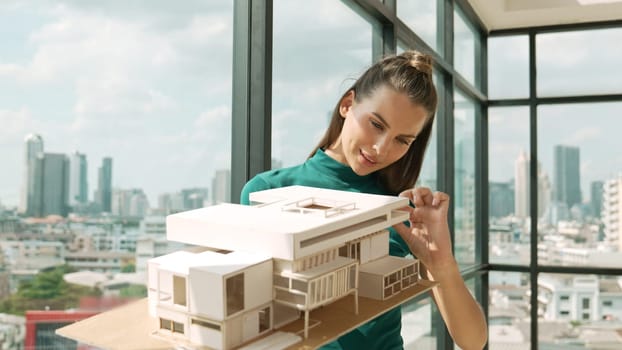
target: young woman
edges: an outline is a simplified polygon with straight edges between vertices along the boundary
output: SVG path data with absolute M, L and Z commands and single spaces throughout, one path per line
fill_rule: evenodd
M 403 209 L 410 211 L 410 225 L 400 224 L 391 228 L 390 255 L 403 256 L 411 253 L 421 261 L 426 278 L 440 282 L 431 293 L 456 344 L 465 350 L 484 348 L 487 337 L 487 325 L 481 309 L 466 287 L 452 253 L 447 216 L 449 197 L 444 193 L 431 191 L 427 188 L 413 188 L 420 172 L 424 154 L 430 137 L 437 103 L 437 96 L 432 77 L 432 61 L 430 57 L 414 50 L 383 58 L 370 67 L 339 100 L 334 110 L 328 129 L 317 147 L 303 164 L 289 168 L 272 170 L 259 174 L 249 181 L 242 190 L 241 203 L 249 204 L 249 192 L 292 185 L 300 185 L 376 194 L 407 196 L 415 206 Z M 401 336 L 401 311 L 397 307 L 327 345 L 326 349 L 400 349 L 404 346 Z

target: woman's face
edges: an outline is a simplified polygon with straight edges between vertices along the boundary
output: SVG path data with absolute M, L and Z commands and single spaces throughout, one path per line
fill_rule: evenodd
M 405 155 L 413 141 L 422 129 L 428 117 L 428 113 L 422 106 L 411 103 L 406 94 L 397 92 L 383 85 L 370 96 L 358 102 L 354 100 L 354 92 L 352 91 L 341 101 L 339 109 L 341 116 L 345 118 L 343 127 L 340 135 L 336 142 L 327 150 L 327 154 L 341 163 L 349 165 L 356 174 L 363 176 L 384 168 L 395 162 Z

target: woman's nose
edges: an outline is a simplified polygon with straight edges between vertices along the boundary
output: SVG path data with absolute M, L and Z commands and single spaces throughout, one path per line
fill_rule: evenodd
M 386 143 L 386 137 L 382 137 L 377 139 L 372 148 L 374 149 L 377 155 L 381 155 L 386 151 L 388 146 Z

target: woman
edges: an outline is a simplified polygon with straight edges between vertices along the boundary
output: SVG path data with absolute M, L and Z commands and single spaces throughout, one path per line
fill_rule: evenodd
M 422 273 L 429 279 L 440 283 L 431 292 L 455 344 L 466 350 L 484 348 L 487 336 L 487 326 L 481 309 L 466 287 L 452 253 L 447 216 L 449 197 L 441 192 L 432 193 L 428 188 L 413 188 L 420 172 L 424 154 L 430 137 L 437 103 L 437 96 L 432 77 L 432 62 L 430 57 L 415 51 L 383 58 L 370 67 L 339 100 L 334 110 L 330 124 L 323 138 L 305 163 L 293 167 L 268 171 L 257 175 L 246 184 L 241 193 L 241 203 L 249 204 L 248 193 L 266 189 L 294 185 L 300 185 L 376 194 L 407 196 L 415 206 L 403 209 L 410 212 L 410 225 L 400 224 L 393 227 L 390 237 L 390 255 L 405 256 L 411 253 L 424 265 Z M 401 336 L 401 311 L 397 307 L 327 345 L 326 349 L 400 349 L 404 346 Z

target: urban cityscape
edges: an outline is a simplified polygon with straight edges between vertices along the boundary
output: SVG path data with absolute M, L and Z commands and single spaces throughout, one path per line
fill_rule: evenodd
M 540 265 L 563 266 L 589 266 L 602 268 L 622 266 L 622 231 L 619 224 L 622 216 L 622 175 L 590 182 L 589 201 L 581 192 L 580 147 L 555 144 L 553 151 L 552 177 L 538 161 L 537 167 L 537 257 L 530 256 L 531 225 L 530 216 L 530 159 L 525 151 L 520 152 L 514 162 L 514 178 L 506 182 L 489 182 L 489 258 L 491 263 L 528 266 L 534 258 Z M 617 348 L 622 345 L 616 331 L 622 319 L 622 280 L 619 276 L 550 274 L 539 274 L 538 279 L 538 344 L 570 349 Z M 489 329 L 491 349 L 529 349 L 530 280 L 527 274 L 512 272 L 491 272 L 490 276 Z
M 24 287 L 36 282 L 38 275 L 63 268 L 62 280 L 85 288 L 69 309 L 73 316 L 83 318 L 146 294 L 146 263 L 148 259 L 187 247 L 166 240 L 165 218 L 168 214 L 230 201 L 229 169 L 217 170 L 212 178 L 211 187 L 187 188 L 174 193 L 158 193 L 158 205 L 152 205 L 142 188 L 119 189 L 113 184 L 114 157 L 104 157 L 97 167 L 97 181 L 90 197 L 87 178 L 88 156 L 79 152 L 65 153 L 46 152 L 42 135 L 30 134 L 24 138 L 24 171 L 19 206 L 2 210 L 0 216 L 0 239 L 2 270 L 0 274 L 0 296 L 4 337 L 19 348 L 33 341 L 25 325 L 36 322 L 38 310 L 20 310 L 18 306 L 34 307 L 36 303 L 16 302 Z M 555 145 L 552 177 L 539 164 L 537 173 L 538 263 L 544 265 L 613 267 L 622 265 L 622 235 L 618 224 L 622 215 L 622 176 L 591 182 L 589 201 L 585 201 L 580 189 L 580 148 L 575 146 Z M 562 339 L 574 343 L 605 323 L 618 322 L 622 319 L 622 282 L 617 277 L 542 274 L 538 279 L 541 302 L 538 312 L 554 343 Z M 524 150 L 514 160 L 514 178 L 504 182 L 490 182 L 489 193 L 489 254 L 491 264 L 530 265 L 530 158 Z M 529 280 L 521 273 L 493 272 L 490 276 L 490 348 L 503 348 L 504 342 L 521 343 L 528 349 L 529 315 Z M 472 222 L 474 184 L 473 175 L 464 170 L 457 190 L 461 193 L 456 204 L 456 254 L 459 261 L 471 261 L 473 257 L 474 226 Z M 61 347 L 74 342 L 49 333 L 38 341 Z M 54 311 L 60 326 L 68 321 L 65 309 Z M 423 185 L 432 185 L 433 179 L 423 179 Z M 44 311 L 54 306 L 38 304 Z M 42 327 L 36 331 L 39 337 L 45 333 Z M 275 160 L 273 168 L 282 164 Z M 74 313 L 76 307 L 83 313 Z
M 3 349 L 30 349 L 39 348 L 62 349 L 75 348 L 75 341 L 55 335 L 53 330 L 65 324 L 88 317 L 126 302 L 146 296 L 146 268 L 148 259 L 189 247 L 183 244 L 166 240 L 165 216 L 172 213 L 199 208 L 216 203 L 230 201 L 229 169 L 216 170 L 210 188 L 186 188 L 174 193 L 159 193 L 157 206 L 151 205 L 145 192 L 140 188 L 120 189 L 113 186 L 114 157 L 104 157 L 97 169 L 97 182 L 90 197 L 87 172 L 89 167 L 87 155 L 76 151 L 71 153 L 55 153 L 45 150 L 43 136 L 29 133 L 24 140 L 23 176 L 19 205 L 14 207 L 0 207 L 0 335 Z M 54 290 L 57 294 L 31 295 L 40 289 Z M 40 280 L 47 281 L 43 289 Z

